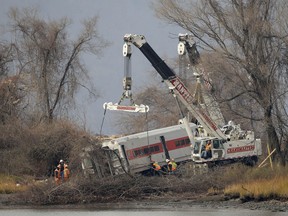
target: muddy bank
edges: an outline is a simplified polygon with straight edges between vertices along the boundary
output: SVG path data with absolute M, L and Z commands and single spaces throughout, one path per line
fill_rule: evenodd
M 192 182 L 190 178 L 178 178 L 174 176 L 169 176 L 161 178 L 154 177 L 122 178 L 101 179 L 93 181 L 85 179 L 81 181 L 71 181 L 57 186 L 52 182 L 48 182 L 36 184 L 25 191 L 14 194 L 0 194 L 0 208 L 41 208 L 84 209 L 119 209 L 123 208 L 130 209 L 134 208 L 141 209 L 153 208 L 156 209 L 163 209 L 172 208 L 187 209 L 197 207 L 213 209 L 243 209 L 273 211 L 281 211 L 288 212 L 288 199 L 282 200 L 272 197 L 268 200 L 251 200 L 251 198 L 244 200 L 225 196 L 222 191 L 227 181 L 220 179 L 216 172 L 209 175 L 204 175 L 198 178 L 194 178 Z
M 80 204 L 52 205 L 27 205 L 23 200 L 19 200 L 15 194 L 0 194 L 0 209 L 13 209 L 17 208 L 22 209 L 29 208 L 58 209 L 172 209 L 188 209 L 198 207 L 202 208 L 217 209 L 242 209 L 259 210 L 277 212 L 288 212 L 288 201 L 271 200 L 267 201 L 254 201 L 244 202 L 239 199 L 228 199 L 222 195 L 204 196 L 182 199 L 176 198 L 178 199 L 157 198 L 153 199 L 138 201 L 127 201 L 111 203 L 88 203 L 90 204 L 84 202 Z
M 202 208 L 217 209 L 245 209 L 256 210 L 273 211 L 288 212 L 288 201 L 271 200 L 263 201 L 254 201 L 244 202 L 239 199 L 228 199 L 222 195 L 216 195 L 214 196 L 203 196 L 198 198 L 194 198 L 190 200 L 178 200 L 180 199 L 174 200 L 165 200 L 150 202 L 144 202 L 138 203 L 139 207 L 152 206 L 163 208 L 171 207 L 175 208 L 186 209 L 197 206 Z

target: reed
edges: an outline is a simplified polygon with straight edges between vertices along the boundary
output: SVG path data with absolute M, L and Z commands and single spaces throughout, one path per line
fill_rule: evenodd
M 278 167 L 273 170 L 269 169 L 263 169 L 255 168 L 250 170 L 243 174 L 241 180 L 240 180 L 225 187 L 224 192 L 226 196 L 234 197 L 238 197 L 241 199 L 248 199 L 265 200 L 274 198 L 279 199 L 285 198 L 286 200 L 288 197 L 288 184 L 287 177 L 288 179 L 288 174 L 285 168 Z

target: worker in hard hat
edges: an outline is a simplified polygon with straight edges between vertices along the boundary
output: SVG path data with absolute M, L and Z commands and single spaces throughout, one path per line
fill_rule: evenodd
M 166 159 L 167 166 L 168 170 L 168 174 L 175 174 L 176 168 L 177 168 L 177 164 L 174 162 L 176 161 L 172 162 L 172 158 L 170 161 L 170 159 Z
M 60 175 L 60 179 L 63 183 L 64 179 L 64 172 L 65 166 L 66 166 L 68 165 L 63 162 L 65 161 L 61 159 L 59 162 L 58 166 L 57 166 L 59 169 Z
M 212 156 L 212 144 L 211 140 L 209 140 L 206 145 L 205 147 L 205 151 L 207 152 L 206 156 L 207 154 L 207 158 L 211 158 Z
M 170 160 L 171 159 L 166 159 L 167 166 L 167 170 L 169 174 L 172 172 L 172 164 Z
M 212 150 L 211 152 L 212 148 L 212 145 L 211 140 L 208 140 L 205 146 L 205 152 L 203 149 L 201 156 L 201 158 L 207 159 L 212 157 Z
M 152 175 L 156 176 L 154 175 L 156 175 L 160 176 L 161 174 L 161 167 L 156 161 L 152 160 L 151 163 L 152 171 Z

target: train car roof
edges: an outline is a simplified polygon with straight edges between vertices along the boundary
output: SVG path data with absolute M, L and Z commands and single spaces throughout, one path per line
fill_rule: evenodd
M 172 126 L 156 129 L 148 131 L 148 136 L 162 135 L 166 135 L 164 134 L 167 133 L 179 130 L 185 130 L 185 126 L 183 124 L 180 124 Z M 122 142 L 126 142 L 128 140 L 139 138 L 146 138 L 147 136 L 147 131 L 133 134 L 126 136 L 120 137 L 113 140 L 117 141 L 118 143 Z M 189 123 L 190 127 L 191 128 L 195 128 L 197 127 L 196 124 L 192 123 Z

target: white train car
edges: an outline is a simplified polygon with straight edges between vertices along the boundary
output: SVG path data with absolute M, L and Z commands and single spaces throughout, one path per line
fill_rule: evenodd
M 191 148 L 191 143 L 183 124 L 167 127 L 125 136 L 107 141 L 102 144 L 102 149 L 106 150 L 107 154 L 109 157 L 109 165 L 111 174 L 116 175 L 125 172 L 132 174 L 149 172 L 151 161 L 157 161 L 161 165 L 166 165 L 166 158 L 173 158 L 178 163 L 191 160 L 192 149 Z M 193 133 L 195 133 L 197 126 L 191 122 L 189 125 Z

